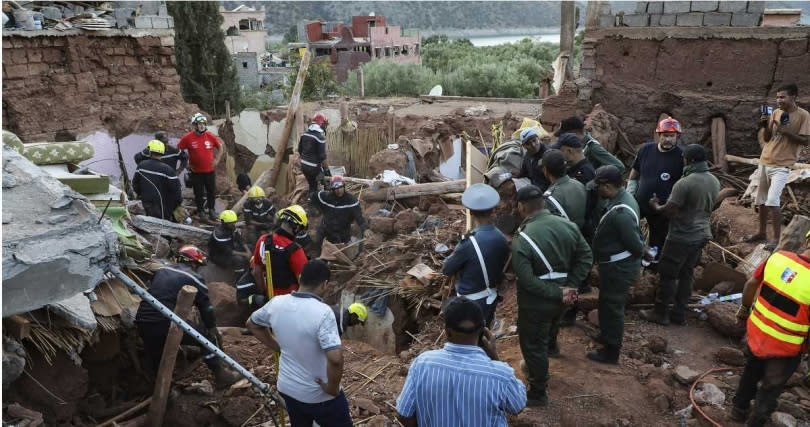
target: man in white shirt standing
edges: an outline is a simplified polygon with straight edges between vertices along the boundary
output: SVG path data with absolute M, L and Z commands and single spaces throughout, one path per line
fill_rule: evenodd
M 292 427 L 312 427 L 313 420 L 323 427 L 336 427 L 351 426 L 352 422 L 346 397 L 340 387 L 343 370 L 343 357 L 340 339 L 333 310 L 320 299 L 330 275 L 328 265 L 320 259 L 314 259 L 305 265 L 301 274 L 299 290 L 289 295 L 277 296 L 253 314 L 246 326 L 260 342 L 281 354 L 277 387 L 286 404 Z

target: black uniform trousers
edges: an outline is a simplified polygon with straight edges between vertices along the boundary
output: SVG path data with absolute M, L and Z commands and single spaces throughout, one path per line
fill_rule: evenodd
M 215 208 L 216 192 L 216 177 L 214 171 L 207 173 L 190 173 L 196 206 L 202 212 L 203 208 L 211 210 Z
M 770 358 L 760 358 L 752 354 L 750 349 L 746 348 L 746 364 L 737 390 L 733 400 L 733 405 L 742 410 L 749 410 L 751 399 L 755 399 L 755 407 L 747 426 L 764 426 L 769 420 L 771 415 L 778 406 L 778 398 L 782 392 L 788 380 L 797 369 L 801 361 L 801 354 L 792 357 Z

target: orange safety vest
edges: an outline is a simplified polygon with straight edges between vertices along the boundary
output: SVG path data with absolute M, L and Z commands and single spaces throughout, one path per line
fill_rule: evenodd
M 770 256 L 765 264 L 763 282 L 747 323 L 748 345 L 754 355 L 761 358 L 778 357 L 790 357 L 800 354 L 810 329 L 810 263 L 792 252 L 780 251 Z

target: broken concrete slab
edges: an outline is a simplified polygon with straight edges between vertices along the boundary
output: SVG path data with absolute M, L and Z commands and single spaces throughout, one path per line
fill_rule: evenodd
M 3 172 L 16 178 L 16 186 L 3 190 L 2 201 L 3 217 L 13 216 L 14 222 L 3 225 L 3 263 L 2 304 L 4 317 L 27 312 L 63 300 L 83 291 L 92 289 L 102 281 L 104 274 L 117 253 L 117 236 L 108 220 L 97 222 L 101 213 L 84 197 L 58 181 L 12 149 L 3 147 Z M 67 215 L 63 220 L 55 221 L 54 216 Z M 56 224 L 48 224 L 50 218 Z
M 141 215 L 135 215 L 133 218 L 133 226 L 138 229 L 150 234 L 163 236 L 178 239 L 186 243 L 192 244 L 203 247 L 207 246 L 207 242 L 212 232 L 197 227 L 175 223 L 157 218 Z
M 95 330 L 97 326 L 97 321 L 89 300 L 84 293 L 78 293 L 68 298 L 48 305 L 48 309 L 52 312 L 58 315 L 67 321 L 71 326 L 91 332 Z

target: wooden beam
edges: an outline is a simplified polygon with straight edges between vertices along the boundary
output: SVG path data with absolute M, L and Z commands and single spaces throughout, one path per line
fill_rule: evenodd
M 484 182 L 484 175 L 488 161 L 487 157 L 483 154 L 469 141 L 465 141 L 465 189 L 474 184 Z M 472 230 L 472 218 L 468 209 L 466 212 L 466 230 Z
M 135 215 L 133 218 L 133 226 L 138 229 L 150 234 L 166 236 L 182 240 L 184 242 L 200 246 L 206 246 L 212 232 L 196 227 L 183 224 L 174 223 L 169 221 L 143 215 Z
M 421 95 L 420 100 L 432 103 L 432 102 L 451 101 L 462 101 L 485 102 L 499 102 L 508 103 L 531 104 L 542 104 L 543 100 L 539 99 L 521 98 L 509 98 L 487 97 L 450 96 L 443 96 Z
M 30 337 L 31 325 L 30 321 L 20 315 L 14 315 L 7 318 L 3 319 L 3 323 L 4 331 L 19 341 L 20 340 Z
M 184 332 L 176 323 L 171 323 L 163 349 L 162 356 L 150 407 L 148 413 L 149 425 L 153 427 L 158 427 L 162 426 L 166 408 L 168 395 L 170 391 L 173 372 L 180 343 Z M 187 318 L 192 304 L 197 293 L 197 287 L 186 285 L 181 288 L 178 294 L 175 309 L 175 314 L 179 317 L 183 319 Z
M 755 158 L 748 158 L 732 155 L 726 154 L 725 159 L 729 162 L 742 163 L 757 166 L 759 165 L 759 159 Z M 795 170 L 806 169 L 810 169 L 810 164 L 800 163 L 796 163 L 788 168 Z
M 425 195 L 438 195 L 448 193 L 456 193 L 464 191 L 466 184 L 466 180 L 457 180 L 453 181 L 404 185 L 373 190 L 364 191 L 361 196 L 362 200 L 367 201 L 383 201 L 400 199 Z
M 728 164 L 726 158 L 726 128 L 724 119 L 721 117 L 717 117 L 712 119 L 711 127 L 712 143 L 714 158 L 714 163 L 720 167 L 723 172 L 728 173 Z
M 115 424 L 119 421 L 126 418 L 144 408 L 150 405 L 152 399 L 151 397 L 123 412 L 96 426 L 97 427 L 106 427 L 111 426 Z
M 295 114 L 298 109 L 303 87 L 311 57 L 311 53 L 307 50 L 302 57 L 295 84 L 287 110 L 285 125 L 281 138 L 277 146 L 273 164 L 270 169 L 263 172 L 257 179 L 254 185 L 262 188 L 269 187 L 275 187 L 286 151 L 288 142 L 292 132 Z M 234 205 L 231 209 L 238 214 L 241 212 L 244 204 L 247 199 L 247 192 Z

